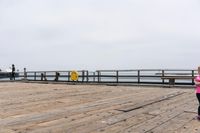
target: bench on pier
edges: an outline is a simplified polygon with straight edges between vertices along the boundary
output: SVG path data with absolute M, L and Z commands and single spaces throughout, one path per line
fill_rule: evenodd
M 185 79 L 191 79 L 192 80 L 196 77 L 192 76 L 164 76 L 160 78 L 163 79 L 168 79 L 169 80 L 169 84 L 170 86 L 174 86 L 175 85 L 175 81 L 176 79 L 180 79 L 184 80 Z

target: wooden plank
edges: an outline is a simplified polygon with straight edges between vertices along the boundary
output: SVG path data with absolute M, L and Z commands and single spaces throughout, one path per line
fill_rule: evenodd
M 80 105 L 81 106 L 80 108 L 84 109 L 85 108 L 89 108 L 90 106 L 91 110 L 93 107 L 94 109 L 98 107 L 99 106 L 103 105 L 105 107 L 109 106 L 114 104 L 114 105 L 125 103 L 132 101 L 132 96 L 134 96 L 134 94 L 130 94 L 128 95 L 120 96 L 112 98 L 106 99 L 105 99 L 91 103 L 88 103 Z M 139 98 L 140 94 L 141 96 L 141 97 L 147 94 L 145 93 L 147 92 L 142 93 L 142 92 L 139 94 L 137 94 Z M 75 112 L 73 110 L 76 110 L 79 108 L 79 106 L 76 107 L 76 106 L 71 108 L 74 109 L 72 110 L 73 113 Z M 67 106 L 67 110 L 68 110 L 72 109 L 68 107 Z M 136 97 L 135 100 L 137 100 Z M 65 110 L 66 108 L 66 107 L 64 108 Z M 47 113 L 46 111 L 45 113 Z
M 133 110 L 141 108 L 145 106 L 153 104 L 159 102 L 166 100 L 170 100 L 169 99 L 183 94 L 186 92 L 176 92 L 174 93 L 173 93 L 166 95 L 156 98 L 152 99 L 147 99 L 147 100 L 142 102 L 142 103 L 135 104 L 131 107 L 129 107 L 118 109 L 120 111 L 128 112 Z
M 35 122 L 39 121 L 40 122 L 49 120 L 53 120 L 56 118 L 60 117 L 64 117 L 67 115 L 73 115 L 79 113 L 83 113 L 89 111 L 96 110 L 120 104 L 126 103 L 132 101 L 132 98 L 133 94 L 129 94 L 129 98 L 127 98 L 127 95 L 113 98 L 100 100 L 92 103 L 88 103 L 79 105 L 80 106 L 65 107 L 58 109 L 51 110 L 46 112 L 28 114 L 19 118 L 14 119 L 14 120 L 11 118 L 4 119 L 1 121 L 0 122 L 0 127 L 3 126 L 9 125 L 13 125 L 17 124 L 17 125 L 21 124 L 25 124 L 28 122 Z
M 179 111 L 187 115 L 188 117 L 193 114 L 191 108 L 196 106 L 196 97 L 193 95 L 191 90 L 183 89 L 150 88 L 138 87 L 122 87 L 100 86 L 76 86 L 58 85 L 26 84 L 17 84 L 4 84 L 0 85 L 0 131 L 19 132 L 78 132 L 82 133 L 95 132 L 114 132 L 133 131 L 140 131 L 139 128 L 143 128 L 147 126 L 150 130 L 155 130 L 167 128 L 170 124 L 169 120 L 179 121 L 183 120 L 182 124 L 178 125 L 174 125 L 173 129 L 180 130 L 181 126 L 187 124 L 186 119 L 184 122 L 184 115 L 178 114 L 175 116 L 169 115 L 170 119 L 165 117 L 163 122 L 160 117 L 171 113 L 174 115 L 174 111 Z M 126 111 L 119 111 L 116 109 L 123 109 L 128 107 L 134 110 Z M 156 119 L 160 125 L 156 125 Z M 150 123 L 149 127 L 145 123 Z M 189 106 L 187 103 L 193 103 Z M 179 95 L 178 93 L 184 93 Z
M 90 122 L 92 121 L 83 121 L 83 123 L 78 122 L 77 125 L 72 124 L 74 125 L 74 126 L 70 128 L 71 127 L 65 126 L 69 124 L 66 123 L 62 124 L 62 123 L 58 126 L 56 128 L 56 126 L 49 128 L 48 127 L 48 131 L 52 131 L 54 129 L 58 129 L 62 128 L 64 130 L 68 132 L 74 132 L 78 133 L 79 131 L 80 133 L 95 132 L 92 130 L 96 130 L 98 129 L 100 130 L 104 128 L 105 127 L 115 125 L 117 123 L 126 121 L 126 120 L 135 116 L 141 113 L 142 112 L 141 110 L 136 110 L 129 112 L 111 116 L 107 118 L 99 119 L 101 120 L 97 120 Z M 150 109 L 151 107 L 151 106 L 148 108 L 144 109 L 143 111 L 145 110 L 147 110 L 146 111 Z M 175 106 L 171 107 L 171 109 L 175 108 L 173 107 Z M 153 108 L 156 107 L 155 105 L 154 107 L 151 108 Z M 162 105 L 161 102 L 160 104 Z M 157 102 L 156 104 L 158 104 Z M 159 107 L 158 105 L 157 108 L 158 107 Z M 45 130 L 47 130 L 46 128 Z
M 94 133 L 114 133 L 118 132 L 123 133 L 124 129 L 130 126 L 131 125 L 135 125 L 140 124 L 140 123 L 153 118 L 154 117 L 156 116 L 141 113 L 141 114 L 136 115 L 132 117 L 127 118 L 129 119 L 125 119 L 122 121 L 120 121 L 114 124 L 110 125 L 108 125 L 102 128 L 98 128 L 91 132 Z
M 165 77 L 161 77 L 161 79 L 194 79 L 196 77 L 188 76 L 163 76 Z
M 194 119 L 192 119 L 192 120 L 184 125 L 178 129 L 174 130 L 173 133 L 199 133 L 200 131 L 200 125 L 199 127 L 200 122 L 198 120 Z
M 17 133 L 13 130 L 4 128 L 0 128 L 0 133 Z
M 195 115 L 191 113 L 187 113 L 183 112 L 184 113 L 181 113 L 177 116 L 173 118 L 161 125 L 160 125 L 157 127 L 147 132 L 148 133 L 158 133 L 163 132 L 163 131 L 167 133 L 171 133 L 180 128 L 187 123 L 188 123 L 192 120 L 193 120 Z
M 176 117 L 182 113 L 183 113 L 183 110 L 193 107 L 194 105 L 193 103 L 189 104 L 187 103 L 183 105 L 178 107 L 171 110 L 166 111 L 166 112 L 159 115 L 152 119 L 139 124 L 140 125 L 134 126 L 125 130 L 124 133 L 135 132 L 135 133 L 142 132 L 146 132 L 150 131 L 155 128 L 163 124 Z
M 128 112 L 126 112 L 105 118 L 104 119 L 89 123 L 88 123 L 85 125 L 80 125 L 76 130 L 76 132 L 80 131 L 80 133 L 95 132 L 96 129 L 97 131 L 97 129 L 101 131 L 102 130 L 106 127 L 109 127 L 113 125 L 113 126 L 117 126 L 115 125 L 120 122 L 126 122 L 128 118 L 129 119 L 148 110 L 150 110 L 156 107 L 160 107 L 156 105 L 154 106 L 148 106 L 147 108 L 143 108 L 141 109 L 135 110 Z M 174 108 L 174 106 L 170 109 L 167 110 L 170 111 Z M 74 129 L 69 130 L 72 132 L 73 130 Z M 132 126 L 135 124 L 134 122 Z M 104 123 L 101 122 L 103 121 Z
M 115 124 L 107 126 L 107 127 L 99 129 L 96 131 L 93 132 L 98 133 L 99 133 L 103 131 L 106 132 L 110 133 L 110 132 L 114 133 L 115 132 L 122 132 L 126 129 L 135 125 L 140 124 L 134 122 L 134 119 L 142 119 L 147 120 L 149 119 L 145 119 L 140 116 L 138 116 L 141 114 L 148 114 L 152 116 L 156 116 L 161 114 L 167 111 L 168 110 L 170 110 L 179 106 L 182 104 L 187 103 L 186 98 L 189 100 L 191 95 L 185 94 L 183 95 L 182 95 L 178 98 L 175 97 L 169 100 L 156 103 L 150 106 L 146 106 L 145 108 L 139 109 L 140 110 L 139 115 L 138 115 L 137 116 L 136 110 L 134 111 L 136 115 L 136 116 L 128 118 L 129 119 L 124 119 L 124 121 L 119 122 Z M 161 107 L 162 105 L 162 109 Z M 140 122 L 142 122 L 141 120 Z

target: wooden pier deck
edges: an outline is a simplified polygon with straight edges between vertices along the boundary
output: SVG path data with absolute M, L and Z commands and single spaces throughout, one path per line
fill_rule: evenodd
M 0 133 L 61 133 L 173 133 L 200 133 L 200 122 L 194 119 L 196 115 L 197 101 L 193 89 L 181 88 L 165 88 L 159 87 L 113 86 L 78 85 L 50 84 L 17 83 L 16 83 L 0 83 Z

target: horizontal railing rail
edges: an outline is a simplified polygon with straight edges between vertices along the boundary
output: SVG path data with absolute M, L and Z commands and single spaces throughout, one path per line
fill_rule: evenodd
M 93 83 L 91 82 L 98 83 L 123 83 L 152 84 L 168 84 L 169 82 L 167 79 L 162 77 L 173 76 L 193 77 L 198 74 L 196 70 L 178 69 L 131 69 L 129 70 L 98 70 L 94 71 L 82 70 L 77 70 L 79 77 L 77 81 L 72 81 L 70 77 L 71 71 L 42 71 L 32 71 L 18 72 L 18 74 L 16 78 L 18 80 L 27 79 L 25 80 L 36 81 L 45 81 L 43 80 L 51 81 L 55 81 L 60 82 L 58 81 L 73 82 L 88 82 Z M 186 85 L 186 84 L 190 85 L 194 85 L 194 79 L 185 78 L 181 79 L 177 79 L 174 84 L 181 84 Z

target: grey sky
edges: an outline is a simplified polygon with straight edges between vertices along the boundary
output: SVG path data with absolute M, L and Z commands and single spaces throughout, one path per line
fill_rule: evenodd
M 93 70 L 100 69 L 126 69 L 149 68 L 174 68 L 193 69 L 200 65 L 198 58 L 198 54 L 200 49 L 200 0 L 0 0 L 0 46 L 1 50 L 0 55 L 0 68 L 8 68 L 13 62 L 21 71 L 25 66 L 29 70 L 55 70 L 86 69 Z

